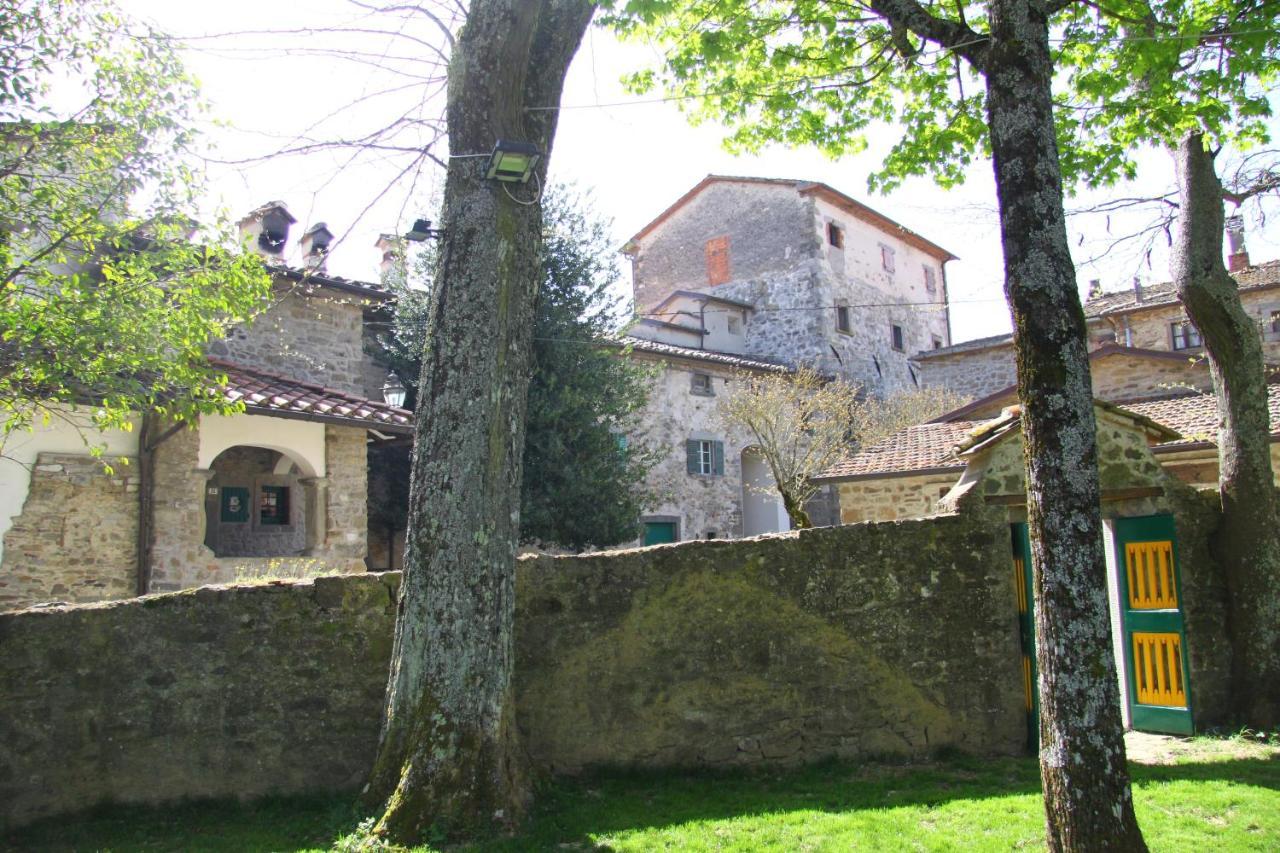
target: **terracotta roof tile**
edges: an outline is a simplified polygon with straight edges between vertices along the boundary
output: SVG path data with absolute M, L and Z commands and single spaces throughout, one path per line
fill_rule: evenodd
M 953 449 L 968 438 L 970 431 L 980 426 L 982 422 L 946 422 L 942 423 L 927 423 L 909 427 L 844 459 L 814 479 L 818 480 L 851 479 L 894 473 L 903 474 L 942 469 L 960 471 L 966 463 L 953 457 Z
M 768 372 L 787 373 L 792 372 L 793 368 L 784 364 L 757 357 L 673 345 L 631 336 L 624 336 L 618 340 L 620 345 L 630 346 L 633 351 L 666 357 L 708 362 L 742 369 Z
M 1134 291 L 1130 289 L 1104 294 L 1085 303 L 1084 307 L 1087 318 L 1099 317 L 1114 313 L 1140 309 L 1179 302 L 1173 282 L 1162 282 L 1142 286 L 1142 302 L 1138 302 Z M 1244 291 L 1280 285 L 1280 260 L 1258 264 L 1232 274 L 1240 290 Z
M 243 402 L 248 413 L 347 424 L 392 433 L 412 433 L 413 414 L 406 410 L 272 372 L 211 358 L 210 363 L 226 374 L 228 380 L 223 392 L 230 402 Z

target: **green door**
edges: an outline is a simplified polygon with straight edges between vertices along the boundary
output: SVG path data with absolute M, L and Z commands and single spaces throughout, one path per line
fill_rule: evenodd
M 1115 524 L 1116 563 L 1119 575 L 1128 701 L 1131 725 L 1136 730 L 1189 735 L 1193 733 L 1189 696 L 1188 665 L 1182 614 L 1180 609 L 1181 585 L 1174 522 L 1170 515 L 1118 519 Z
M 1012 523 L 1011 528 L 1013 569 L 1016 594 L 1015 599 L 1018 615 L 1021 643 L 1021 666 L 1027 713 L 1027 747 L 1033 752 L 1038 751 L 1038 698 L 1032 570 L 1028 528 L 1026 523 Z
M 643 545 L 647 546 L 651 545 L 674 542 L 676 541 L 676 522 L 663 522 L 651 521 L 644 523 Z

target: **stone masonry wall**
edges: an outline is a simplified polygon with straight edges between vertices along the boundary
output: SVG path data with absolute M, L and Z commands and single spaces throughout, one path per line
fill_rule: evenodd
M 702 290 L 708 288 L 706 241 L 719 237 L 728 237 L 728 279 L 736 281 L 786 271 L 803 258 L 812 258 L 817 250 L 811 201 L 798 195 L 792 183 L 714 182 L 641 240 L 633 259 L 634 297 L 637 312 L 646 312 L 676 289 Z
M 948 473 L 860 480 L 839 483 L 838 488 L 841 523 L 847 524 L 868 521 L 887 521 L 910 518 L 919 518 L 933 513 L 940 498 L 946 494 L 959 478 L 961 472 L 957 470 Z
M 227 339 L 210 346 L 211 354 L 242 365 L 284 375 L 362 397 L 366 395 L 366 361 L 372 359 L 363 352 L 363 305 L 357 296 L 319 295 L 302 290 L 300 285 L 294 285 L 292 290 L 280 291 L 275 305 L 252 323 L 232 330 Z
M 128 465 L 113 457 L 111 474 L 104 470 L 106 460 L 85 454 L 39 453 L 32 471 L 29 493 L 22 511 L 5 535 L 3 564 L 0 568 L 0 610 L 53 601 L 78 602 L 124 598 L 135 594 L 137 565 L 137 527 L 138 491 L 135 459 L 127 459 Z
M 698 542 L 587 556 L 522 558 L 517 569 L 516 664 L 517 724 L 535 768 L 567 773 L 593 765 L 706 767 L 816 761 L 831 756 L 896 755 L 918 757 L 945 746 L 977 754 L 1009 754 L 1021 750 L 1025 729 L 1006 525 L 991 512 L 918 521 L 830 528 L 731 542 Z M 251 796 L 359 788 L 373 758 L 391 647 L 397 575 L 361 575 L 262 585 L 201 589 L 116 603 L 40 609 L 0 615 L 0 762 L 0 826 L 78 810 L 106 802 L 171 802 L 192 797 Z
M 922 387 L 946 387 L 961 397 L 977 399 L 999 391 L 1016 383 L 1016 367 L 1012 344 L 978 350 L 962 351 L 943 356 L 936 356 L 916 362 Z

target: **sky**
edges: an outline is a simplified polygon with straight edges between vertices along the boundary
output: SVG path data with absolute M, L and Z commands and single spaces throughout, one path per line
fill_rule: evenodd
M 210 166 L 211 204 L 236 218 L 266 200 L 283 199 L 297 218 L 296 234 L 321 220 L 340 238 L 328 261 L 330 273 L 376 280 L 379 255 L 373 244 L 381 232 L 401 232 L 417 217 L 430 216 L 431 195 L 443 182 L 443 170 L 433 165 L 404 175 L 405 155 L 365 154 L 353 161 L 346 151 L 258 159 L 307 135 L 316 138 L 349 137 L 420 109 L 421 94 L 379 66 L 412 52 L 397 68 L 419 70 L 431 47 L 406 51 L 400 41 L 373 34 L 315 32 L 336 25 L 363 30 L 377 23 L 347 0 L 175 2 L 171 0 L 119 0 L 125 10 L 186 41 L 187 66 L 198 77 L 211 108 L 206 134 L 218 153 Z M 954 342 L 1006 332 L 1011 324 L 1002 291 L 1002 271 L 994 187 L 989 162 L 976 163 L 962 187 L 946 192 L 925 179 L 912 179 L 887 196 L 869 193 L 866 180 L 894 139 L 894 128 L 873 129 L 866 152 L 832 161 L 813 150 L 775 147 L 750 156 L 732 156 L 720 145 L 726 131 L 715 125 L 691 126 L 675 101 L 627 94 L 619 81 L 624 73 L 657 65 L 661 52 L 649 45 L 619 44 L 607 30 L 591 28 L 571 67 L 560 106 L 561 116 L 550 164 L 551 182 L 568 182 L 589 194 L 597 211 L 610 220 L 617 247 L 709 173 L 819 180 L 856 198 L 960 256 L 947 266 Z M 1082 293 L 1096 277 L 1107 291 L 1131 287 L 1134 275 L 1149 283 L 1168 280 L 1167 257 L 1159 240 L 1151 256 L 1121 249 L 1077 270 Z M 1097 255 L 1137 220 L 1094 215 L 1071 218 L 1069 226 L 1076 263 Z M 1172 184 L 1172 160 L 1164 153 L 1143 156 L 1138 184 L 1067 201 L 1069 209 Z M 1247 246 L 1255 263 L 1280 257 L 1280 226 L 1275 218 L 1248 217 Z M 438 46 L 443 40 L 428 28 L 412 30 Z M 629 269 L 622 262 L 620 290 L 629 293 Z M 348 60 L 334 59 L 329 49 L 356 50 Z

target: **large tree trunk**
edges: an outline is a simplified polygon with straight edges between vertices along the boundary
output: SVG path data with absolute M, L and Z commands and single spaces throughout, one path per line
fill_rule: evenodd
M 1235 705 L 1243 723 L 1265 729 L 1280 724 L 1280 532 L 1277 528 L 1274 476 L 1270 459 L 1268 394 L 1259 332 L 1241 305 L 1236 283 L 1223 264 L 1223 197 L 1212 154 L 1205 150 L 1201 134 L 1193 133 L 1184 138 L 1177 151 L 1181 213 L 1172 262 L 1174 280 L 1188 316 L 1200 333 L 1208 356 L 1219 413 L 1219 480 L 1223 518 L 1214 545 L 1229 580 Z
M 444 234 L 429 314 L 429 335 L 420 378 L 405 565 L 381 741 L 365 802 L 386 805 L 374 833 L 406 845 L 430 836 L 455 839 L 512 826 L 522 813 L 529 796 L 516 742 L 512 685 L 515 552 L 518 542 L 521 464 L 541 242 L 541 206 L 515 202 L 538 197 L 556 127 L 557 107 L 565 73 L 593 11 L 589 0 L 473 0 L 450 63 L 448 94 L 449 163 L 442 220 Z M 486 158 L 498 138 L 535 142 L 545 154 L 529 185 L 503 185 L 485 179 Z
M 994 0 L 990 8 L 993 40 L 986 57 L 987 104 L 1006 268 L 1005 290 L 1012 310 L 1027 473 L 1027 503 L 1033 561 L 1040 706 L 1040 761 L 1046 811 L 1048 844 L 1051 850 L 1146 849 L 1134 813 L 1124 749 L 1117 676 L 1113 660 L 1101 530 L 1095 430 L 1085 324 L 1067 239 L 1051 100 L 1052 63 L 1043 5 L 1029 0 Z

